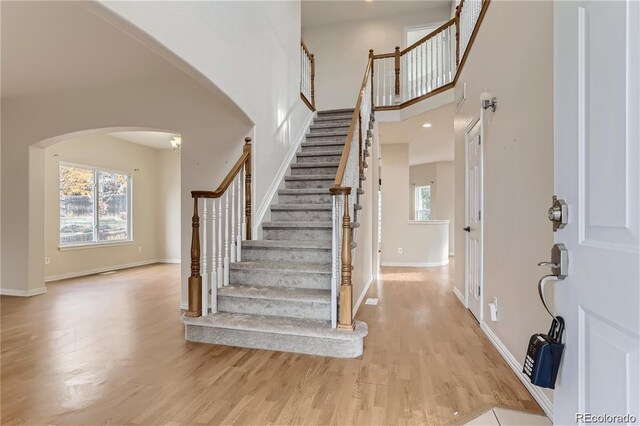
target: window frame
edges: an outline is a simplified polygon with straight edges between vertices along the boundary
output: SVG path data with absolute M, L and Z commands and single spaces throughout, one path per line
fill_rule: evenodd
M 421 222 L 432 221 L 431 214 L 431 204 L 428 209 L 419 209 L 419 202 L 420 198 L 419 194 L 421 188 L 429 188 L 429 197 L 431 200 L 432 192 L 432 187 L 431 183 L 426 185 L 418 185 L 414 187 L 414 220 Z M 426 211 L 427 213 L 428 219 L 424 220 L 419 219 L 418 211 Z
M 60 223 L 61 219 L 60 212 L 60 196 L 58 195 L 58 250 L 62 251 L 103 247 L 108 246 L 130 245 L 134 243 L 133 224 L 133 177 L 131 173 L 125 171 L 77 163 L 63 161 L 59 161 L 58 168 L 58 194 L 60 189 L 61 168 L 64 167 L 84 169 L 92 171 L 93 175 L 93 239 L 91 242 L 67 244 L 62 244 L 60 240 Z M 127 177 L 127 239 L 104 241 L 99 241 L 99 231 L 100 217 L 98 205 L 99 189 L 99 181 L 98 177 L 100 172 L 123 175 Z

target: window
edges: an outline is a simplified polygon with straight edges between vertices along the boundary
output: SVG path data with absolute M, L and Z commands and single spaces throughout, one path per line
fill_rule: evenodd
M 111 243 L 115 242 L 131 241 L 131 176 L 126 173 L 104 170 L 85 166 L 60 163 L 60 247 Z
M 425 186 L 421 186 L 415 187 L 415 221 L 427 221 L 431 219 L 431 188 L 430 184 Z

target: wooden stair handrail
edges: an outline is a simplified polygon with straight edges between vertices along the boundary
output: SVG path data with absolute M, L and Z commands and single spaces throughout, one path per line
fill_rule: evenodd
M 437 88 L 429 92 L 396 105 L 375 106 L 373 110 L 384 111 L 399 110 L 436 95 L 454 87 L 458 80 L 461 72 L 474 42 L 491 0 L 482 0 L 481 10 L 470 37 L 466 49 L 460 57 L 460 19 L 461 13 L 465 0 L 461 0 L 459 5 L 456 8 L 456 12 L 453 18 L 446 22 L 436 29 L 400 52 L 400 56 L 403 56 L 421 44 L 432 38 L 454 24 L 456 28 L 455 38 L 456 46 L 455 57 L 456 67 L 456 72 L 452 81 Z M 372 56 L 373 60 L 378 59 L 385 59 L 397 57 L 397 52 L 378 54 Z M 396 70 L 396 80 L 398 76 L 398 72 Z M 374 81 L 372 79 L 372 91 Z M 396 95 L 399 93 L 396 87 Z
M 245 208 L 246 224 L 246 238 L 251 241 L 252 211 L 251 197 L 252 177 L 252 172 L 251 168 L 252 158 L 252 153 L 251 138 L 246 136 L 242 154 L 217 189 L 211 191 L 201 190 L 191 191 L 192 196 L 195 200 L 200 199 L 216 199 L 221 197 L 226 191 L 240 172 L 245 167 Z
M 401 55 L 404 55 L 410 51 L 414 49 L 421 44 L 434 37 L 449 27 L 456 24 L 456 20 L 457 19 L 453 18 L 443 24 L 411 45 L 401 51 Z M 392 55 L 394 54 L 389 54 Z
M 229 187 L 244 165 L 250 161 L 251 155 L 251 138 L 247 137 L 245 140 L 245 144 L 243 147 L 243 151 L 241 155 L 229 172 L 218 187 L 218 188 L 212 191 L 200 190 L 192 191 L 191 193 L 193 198 L 204 198 L 213 199 L 221 197 Z
M 310 62 L 310 93 L 311 99 L 307 99 L 306 95 L 301 91 L 300 95 L 305 104 L 313 111 L 316 112 L 315 95 L 315 59 L 314 54 L 310 52 L 303 40 L 301 38 L 301 46 L 305 54 Z
M 360 112 L 360 108 L 366 87 L 367 80 L 371 71 L 374 56 L 370 54 L 367 64 L 357 100 L 347 136 L 334 182 L 333 189 L 334 193 L 336 188 L 341 188 L 348 159 L 351 148 L 351 144 Z

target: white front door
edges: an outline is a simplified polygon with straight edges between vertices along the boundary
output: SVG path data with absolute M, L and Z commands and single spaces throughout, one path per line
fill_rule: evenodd
M 478 321 L 482 320 L 482 222 L 482 165 L 481 134 L 481 122 L 479 118 L 468 130 L 465 139 L 467 145 L 466 166 L 467 185 L 466 216 L 467 220 L 465 229 L 467 236 L 466 249 L 467 253 L 466 276 L 467 306 Z
M 640 58 L 640 3 L 635 0 L 619 1 L 554 2 L 554 61 L 555 191 L 558 197 L 566 200 L 569 210 L 569 223 L 555 233 L 555 241 L 566 245 L 569 257 L 569 273 L 566 279 L 555 283 L 555 313 L 564 317 L 566 325 L 565 340 L 566 346 L 554 395 L 554 424 L 566 425 L 589 421 L 580 414 L 620 416 L 631 414 L 640 422 L 639 401 L 640 293 L 639 258 L 639 186 Z M 601 417 L 596 423 L 611 423 Z

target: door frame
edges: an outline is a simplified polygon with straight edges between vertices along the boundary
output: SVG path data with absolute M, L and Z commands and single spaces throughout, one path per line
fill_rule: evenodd
M 470 133 L 475 126 L 479 124 L 480 148 L 480 200 L 479 200 L 482 217 L 480 223 L 480 275 L 479 279 L 480 293 L 480 306 L 478 322 L 482 324 L 484 316 L 483 302 L 484 298 L 484 221 L 485 219 L 484 212 L 484 117 L 483 110 L 481 108 L 480 111 L 470 122 L 465 129 L 465 138 L 464 136 L 465 150 L 465 226 L 469 225 L 469 178 L 468 174 L 469 158 L 468 145 Z M 469 309 L 469 284 L 468 280 L 469 272 L 469 233 L 465 232 L 465 275 L 464 273 L 465 287 L 464 301 L 466 309 Z

